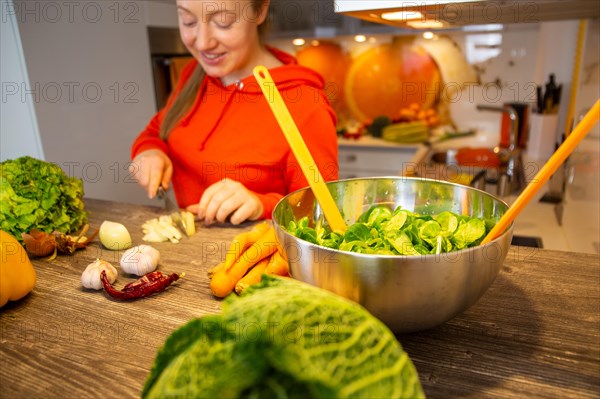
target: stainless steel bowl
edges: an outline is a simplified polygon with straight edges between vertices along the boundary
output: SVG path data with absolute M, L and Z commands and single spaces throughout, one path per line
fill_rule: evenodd
M 439 255 L 404 256 L 367 255 L 330 249 L 298 239 L 283 229 L 292 220 L 308 216 L 312 224 L 323 215 L 310 188 L 305 188 L 286 195 L 276 206 L 273 212 L 273 220 L 278 240 L 287 254 L 292 277 L 338 294 L 362 305 L 397 333 L 415 332 L 440 325 L 466 310 L 479 300 L 495 279 L 508 252 L 512 235 L 512 226 L 498 238 L 485 245 Z M 375 204 L 384 204 L 394 208 L 398 206 L 420 214 L 435 214 L 445 211 L 498 220 L 508 208 L 506 203 L 485 192 L 462 185 L 427 179 L 400 177 L 343 179 L 327 184 L 347 224 L 354 223 L 361 214 Z

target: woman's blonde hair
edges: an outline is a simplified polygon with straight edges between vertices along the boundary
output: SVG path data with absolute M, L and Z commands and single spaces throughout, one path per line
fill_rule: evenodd
M 163 122 L 160 129 L 160 138 L 165 141 L 167 140 L 171 131 L 175 126 L 190 110 L 194 103 L 206 74 L 200 64 L 197 64 L 191 76 L 166 112 Z M 264 43 L 268 27 L 269 16 L 268 15 L 264 22 L 258 26 L 258 33 L 260 42 Z M 263 6 L 267 0 L 251 0 L 251 7 L 257 14 L 260 13 Z

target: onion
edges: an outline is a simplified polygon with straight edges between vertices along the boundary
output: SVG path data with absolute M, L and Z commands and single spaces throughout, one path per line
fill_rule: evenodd
M 122 250 L 132 247 L 132 242 L 131 237 L 125 226 L 119 223 L 108 221 L 104 221 L 100 227 L 99 235 L 101 243 L 108 249 L 113 250 Z
M 37 229 L 33 229 L 28 233 L 30 234 L 24 233 L 21 234 L 27 253 L 34 256 L 42 257 L 47 256 L 51 254 L 55 251 L 56 247 L 56 243 L 54 235 L 46 233 Z

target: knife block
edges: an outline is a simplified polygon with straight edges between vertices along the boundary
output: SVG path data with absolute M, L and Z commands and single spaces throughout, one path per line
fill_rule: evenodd
M 533 160 L 547 161 L 555 151 L 557 143 L 558 114 L 532 114 L 530 117 L 530 126 L 529 139 L 527 147 L 527 156 Z

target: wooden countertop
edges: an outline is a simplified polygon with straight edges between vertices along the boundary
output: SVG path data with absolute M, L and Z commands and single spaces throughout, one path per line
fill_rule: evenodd
M 206 271 L 223 259 L 230 240 L 237 234 L 250 228 L 250 223 L 240 227 L 200 227 L 197 234 L 176 244 L 165 243 L 156 244 L 162 257 L 159 269 L 165 272 L 186 272 L 186 277 L 158 295 L 131 302 L 117 302 L 99 292 L 81 289 L 79 278 L 84 268 L 98 256 L 118 265 L 120 253 L 104 250 L 97 242 L 72 256 L 62 256 L 51 262 L 34 260 L 38 278 L 35 290 L 21 301 L 10 303 L 0 310 L 0 398 L 121 398 L 138 397 L 157 350 L 172 331 L 192 318 L 220 311 L 220 302 L 211 296 Z M 414 361 L 428 398 L 469 397 L 499 397 L 598 398 L 600 390 L 600 262 L 596 256 L 513 246 L 497 279 L 479 302 L 466 312 L 440 327 L 428 331 L 397 337 Z M 160 208 L 122 204 L 88 199 L 86 203 L 92 226 L 99 226 L 104 219 L 126 224 L 136 245 L 141 243 L 141 226 L 144 221 L 160 214 Z M 129 280 L 121 275 L 115 284 L 120 287 Z

